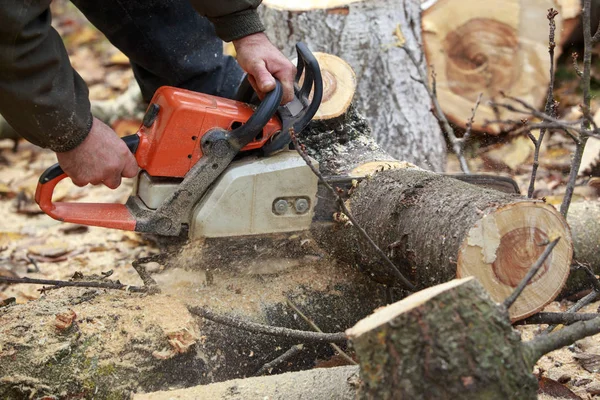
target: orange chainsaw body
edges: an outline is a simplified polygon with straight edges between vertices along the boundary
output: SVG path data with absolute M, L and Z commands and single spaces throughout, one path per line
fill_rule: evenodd
M 203 156 L 201 142 L 203 135 L 216 128 L 231 130 L 245 123 L 254 112 L 253 107 L 245 103 L 172 87 L 161 87 L 156 92 L 151 103 L 159 107 L 154 119 L 142 125 L 139 130 L 140 141 L 135 155 L 140 168 L 147 171 L 151 176 L 182 178 L 199 159 Z M 273 116 L 258 136 L 241 150 L 242 152 L 261 148 L 273 135 L 283 128 L 278 116 Z

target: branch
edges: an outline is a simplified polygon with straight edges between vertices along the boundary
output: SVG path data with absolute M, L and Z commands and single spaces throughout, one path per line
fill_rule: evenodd
M 239 329 L 255 333 L 297 340 L 304 342 L 339 343 L 345 343 L 347 339 L 345 332 L 331 333 L 320 333 L 307 331 L 303 331 L 280 327 L 269 326 L 216 314 L 204 308 L 195 306 L 188 306 L 189 312 L 207 319 L 214 322 Z
M 524 344 L 524 351 L 525 357 L 531 367 L 544 355 L 550 352 L 571 344 L 583 338 L 596 334 L 600 332 L 600 318 L 595 318 L 590 320 L 577 322 L 549 335 L 543 335 Z
M 569 325 L 579 321 L 590 320 L 600 316 L 600 314 L 594 313 L 569 313 L 547 312 L 541 312 L 522 320 L 518 321 L 513 325 L 524 325 L 533 324 L 538 325 L 542 324 L 555 325 L 561 324 L 562 325 Z
M 464 138 L 460 139 L 456 137 L 455 133 L 445 115 L 437 98 L 435 78 L 435 71 L 431 65 L 432 84 L 431 88 L 427 83 L 428 81 L 426 72 L 417 59 L 412 51 L 407 47 L 406 42 L 400 28 L 400 23 L 396 28 L 395 34 L 399 39 L 396 46 L 403 49 L 415 67 L 420 77 L 419 82 L 421 82 L 426 90 L 433 104 L 433 113 L 443 127 L 443 130 L 452 146 L 453 151 L 456 155 L 461 166 L 461 170 L 465 173 L 471 173 L 464 155 Z M 473 116 L 479 102 L 479 98 L 473 110 Z
M 556 27 L 554 19 L 559 13 L 551 7 L 548 11 L 547 17 L 549 21 L 549 46 L 548 46 L 550 62 L 550 81 L 548 86 L 548 90 L 545 107 L 545 114 L 556 117 L 555 112 L 556 109 L 553 95 L 555 78 L 554 69 L 554 50 L 556 45 L 555 40 L 555 31 Z M 541 147 L 546 131 L 546 129 L 541 129 L 537 139 L 530 137 L 534 144 L 534 156 L 527 197 L 532 199 L 534 191 L 537 174 L 539 166 L 539 155 Z
M 293 128 L 290 128 L 290 136 L 296 150 L 319 180 L 333 195 L 336 199 L 337 204 L 339 205 L 343 212 L 349 219 L 362 236 L 385 262 L 389 266 L 391 271 L 396 278 L 401 281 L 406 288 L 411 291 L 415 291 L 415 286 L 409 281 L 408 281 L 395 265 L 377 245 L 355 219 L 346 206 L 345 203 L 338 194 L 329 184 L 318 170 L 314 166 L 306 153 L 304 145 L 300 144 L 297 139 Z
M 286 298 L 286 301 L 289 307 L 293 309 L 314 331 L 322 333 L 322 330 L 311 320 L 304 314 L 300 310 L 289 298 Z M 357 365 L 356 361 L 347 354 L 338 346 L 334 343 L 330 343 L 331 347 L 340 355 L 350 363 L 350 364 Z
M 508 310 L 514 303 L 527 285 L 539 270 L 560 239 L 560 236 L 551 242 L 547 245 L 544 251 L 538 258 L 534 264 L 530 269 L 526 275 L 515 289 L 512 294 L 505 299 L 503 303 L 504 307 Z
M 282 363 L 291 358 L 303 350 L 303 344 L 299 344 L 293 346 L 284 353 L 275 359 L 270 362 L 265 364 L 256 372 L 254 376 L 261 376 L 268 372 L 278 365 Z
M 52 280 L 36 279 L 24 277 L 25 278 L 19 278 L 1 277 L 0 275 L 0 283 L 11 283 L 15 284 L 20 283 L 29 284 L 52 285 L 56 288 L 69 287 L 82 287 L 97 288 L 123 290 L 133 292 L 147 293 L 147 287 L 142 287 L 126 285 L 116 282 L 100 282 L 88 281 L 90 282 Z

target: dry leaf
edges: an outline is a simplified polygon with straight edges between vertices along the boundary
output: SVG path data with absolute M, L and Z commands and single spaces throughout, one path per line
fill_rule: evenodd
M 116 51 L 109 59 L 109 64 L 116 65 L 130 66 L 129 65 L 129 59 L 125 54 L 120 51 Z
M 546 377 L 540 377 L 539 382 L 538 395 L 543 394 L 551 397 L 557 399 L 562 399 L 583 400 L 564 385 L 558 382 Z
M 508 169 L 512 171 L 516 170 L 519 166 L 527 162 L 530 157 L 533 153 L 534 146 L 530 139 L 523 136 L 519 136 L 507 144 L 495 148 L 483 154 L 482 157 L 486 162 L 494 167 L 499 168 Z
M 56 241 L 50 241 L 44 244 L 29 246 L 28 250 L 30 254 L 37 256 L 54 259 L 65 255 L 71 251 L 70 245 L 64 242 Z

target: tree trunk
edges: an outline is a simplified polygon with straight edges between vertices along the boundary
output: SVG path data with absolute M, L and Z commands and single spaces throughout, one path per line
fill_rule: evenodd
M 453 281 L 427 289 L 379 310 L 346 331 L 359 357 L 361 384 L 359 399 L 412 399 L 536 399 L 537 381 L 532 373 L 532 364 L 525 358 L 519 335 L 512 328 L 506 315 L 489 297 L 481 285 L 471 278 Z
M 454 124 L 465 127 L 479 94 L 483 93 L 482 101 L 477 111 L 473 125 L 474 129 L 496 134 L 504 127 L 500 124 L 485 125 L 486 120 L 520 120 L 524 115 L 489 106 L 489 101 L 507 102 L 500 94 L 502 92 L 525 101 L 538 109 L 545 103 L 550 77 L 550 63 L 548 51 L 549 33 L 547 15 L 549 8 L 558 8 L 554 0 L 492 0 L 483 2 L 475 0 L 438 0 L 426 2 L 422 17 L 423 41 L 428 63 L 435 68 L 438 97 L 445 114 Z M 562 28 L 562 14 L 555 17 L 556 27 L 556 42 L 560 43 Z M 554 50 L 557 58 L 560 54 L 560 46 Z
M 349 1 L 297 1 L 265 0 L 260 8 L 268 35 L 275 45 L 291 56 L 290 43 L 304 41 L 312 51 L 326 52 L 338 56 L 348 62 L 356 73 L 357 85 L 355 104 L 358 110 L 367 117 L 372 127 L 375 139 L 388 153 L 397 159 L 411 162 L 429 170 L 442 171 L 445 165 L 445 145 L 437 122 L 430 111 L 431 103 L 424 86 L 412 79 L 418 75 L 410 60 L 402 50 L 396 46 L 400 39 L 393 34 L 399 26 L 402 30 L 408 46 L 417 50 L 420 39 L 419 3 L 412 1 L 401 0 Z

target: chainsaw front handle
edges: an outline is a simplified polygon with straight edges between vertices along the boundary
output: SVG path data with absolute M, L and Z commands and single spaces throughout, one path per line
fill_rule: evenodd
M 84 203 L 62 202 L 53 202 L 52 199 L 54 189 L 58 183 L 68 177 L 57 162 L 50 167 L 41 175 L 36 190 L 35 199 L 40 208 L 51 217 L 60 221 L 95 226 L 134 231 L 136 227 L 136 219 L 127 208 L 124 204 L 116 203 Z M 140 140 L 139 134 L 133 134 L 122 138 L 132 153 L 135 154 Z

